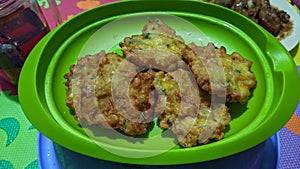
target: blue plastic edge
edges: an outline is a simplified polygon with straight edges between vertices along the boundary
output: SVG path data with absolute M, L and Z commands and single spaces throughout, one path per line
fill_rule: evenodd
M 40 168 L 41 169 L 60 169 L 56 155 L 53 143 L 52 141 L 43 135 L 39 132 L 38 134 L 37 141 L 37 146 L 38 164 Z
M 57 159 L 55 150 L 54 145 L 54 143 L 49 139 L 39 132 L 38 135 L 37 142 L 37 146 L 38 162 L 40 169 L 61 169 L 59 163 L 58 159 Z M 267 156 L 269 156 L 264 159 L 266 163 L 260 168 L 263 169 L 270 169 L 271 165 L 275 166 L 274 169 L 279 169 L 280 157 L 280 145 L 279 132 L 275 133 L 270 139 L 266 140 L 268 146 L 266 146 L 266 151 L 271 151 L 264 154 Z M 273 158 L 274 160 L 274 157 L 269 157 L 274 155 L 276 155 L 274 163 L 270 164 L 269 160 Z M 272 153 L 276 151 L 276 154 Z

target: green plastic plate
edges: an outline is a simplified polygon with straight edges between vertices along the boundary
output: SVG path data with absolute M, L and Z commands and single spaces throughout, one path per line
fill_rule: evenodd
M 33 50 L 25 63 L 20 76 L 19 85 L 19 98 L 23 111 L 32 124 L 42 133 L 55 142 L 73 151 L 96 158 L 117 162 L 154 165 L 181 164 L 207 161 L 224 157 L 244 151 L 261 143 L 278 131 L 289 119 L 295 110 L 300 94 L 299 88 L 300 80 L 295 64 L 286 49 L 272 36 L 255 23 L 237 13 L 219 6 L 202 2 L 190 1 L 124 1 L 104 5 L 82 13 L 64 23 L 48 34 Z M 187 42 L 196 36 L 189 37 L 190 34 L 195 35 L 200 32 L 205 35 L 205 39 L 200 39 L 198 43 L 208 41 L 212 42 L 217 46 L 225 46 L 228 53 L 236 51 L 253 62 L 252 70 L 257 78 L 257 86 L 253 91 L 253 95 L 245 105 L 233 104 L 230 110 L 232 118 L 224 139 L 216 142 L 191 148 L 181 148 L 177 146 L 163 153 L 158 153 L 157 145 L 162 143 L 164 139 L 169 140 L 161 136 L 157 136 L 157 142 L 151 142 L 152 147 L 141 148 L 142 144 L 147 144 L 149 138 L 155 135 L 160 135 L 160 130 L 156 125 L 149 133 L 143 143 L 135 143 L 103 136 L 100 146 L 93 141 L 75 119 L 65 103 L 66 93 L 64 74 L 68 72 L 70 65 L 76 63 L 76 59 L 87 54 L 93 54 L 102 50 L 109 50 L 118 51 L 117 45 L 125 36 L 140 33 L 142 24 L 147 23 L 147 17 L 164 16 L 167 15 L 175 16 L 189 22 L 191 25 L 171 20 L 166 21 L 182 36 L 186 35 Z M 122 18 L 135 17 L 137 22 L 122 22 Z M 115 23 L 119 18 L 118 27 L 113 27 L 108 23 Z M 122 156 L 111 152 L 115 150 L 123 154 Z M 152 153 L 157 155 L 147 157 L 146 153 Z M 195 33 L 195 28 L 200 31 Z M 102 30 L 99 35 L 98 29 Z

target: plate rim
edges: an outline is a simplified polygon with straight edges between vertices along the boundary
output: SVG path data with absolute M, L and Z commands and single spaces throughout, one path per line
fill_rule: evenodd
M 290 35 L 281 40 L 280 41 L 283 46 L 289 51 L 290 51 L 296 47 L 299 43 L 300 39 L 300 13 L 296 11 L 292 5 L 286 0 L 279 1 L 277 0 L 270 0 L 271 7 L 272 6 L 273 6 L 281 10 L 283 10 L 289 14 L 293 23 L 293 30 Z M 299 24 L 296 24 L 297 23 Z

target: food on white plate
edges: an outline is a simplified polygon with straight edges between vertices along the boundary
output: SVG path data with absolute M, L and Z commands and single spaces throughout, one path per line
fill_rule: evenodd
M 245 104 L 251 95 L 251 91 L 256 85 L 256 80 L 251 68 L 252 62 L 244 58 L 236 52 L 227 55 L 225 47 L 218 48 L 211 43 L 206 46 L 201 47 L 192 43 L 186 44 L 181 36 L 177 35 L 174 30 L 157 18 L 149 21 L 144 27 L 141 34 L 124 37 L 124 41 L 120 43 L 123 56 L 113 53 L 106 53 L 102 51 L 98 54 L 86 56 L 78 59 L 76 64 L 72 65 L 69 72 L 65 74 L 67 91 L 66 103 L 69 108 L 74 111 L 76 119 L 85 126 L 100 126 L 104 128 L 119 129 L 126 135 L 135 136 L 151 132 L 151 124 L 157 121 L 159 127 L 163 130 L 170 130 L 175 136 L 179 144 L 183 147 L 192 147 L 223 139 L 225 131 L 231 119 L 227 102 L 239 102 L 235 104 Z
M 249 18 L 260 25 L 268 31 L 279 40 L 281 40 L 285 38 L 290 35 L 293 29 L 293 25 L 296 24 L 291 21 L 290 16 L 286 11 L 278 9 L 278 8 L 271 5 L 269 0 L 205 0 L 203 1 L 214 3 L 231 9 L 240 13 L 245 16 Z

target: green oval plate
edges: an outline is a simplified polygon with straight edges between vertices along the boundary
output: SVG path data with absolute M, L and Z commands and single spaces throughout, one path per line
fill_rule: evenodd
M 272 36 L 255 23 L 237 13 L 219 6 L 202 2 L 190 1 L 124 1 L 104 5 L 82 13 L 62 24 L 46 36 L 33 50 L 23 66 L 19 82 L 19 95 L 20 103 L 25 114 L 32 124 L 47 137 L 59 144 L 78 153 L 101 159 L 118 162 L 138 164 L 156 165 L 179 164 L 201 162 L 225 157 L 248 149 L 264 141 L 278 131 L 289 119 L 295 110 L 300 94 L 299 90 L 300 80 L 295 64 L 286 49 Z M 182 18 L 191 23 L 207 36 L 207 40 L 212 42 L 217 46 L 226 46 L 228 53 L 236 51 L 253 62 L 252 70 L 257 78 L 257 86 L 253 91 L 253 95 L 245 105 L 233 104 L 230 110 L 232 120 L 223 140 L 191 148 L 181 148 L 177 146 L 165 152 L 146 158 L 145 153 L 156 153 L 155 147 L 163 138 L 159 137 L 157 142 L 152 143 L 154 148 L 140 149 L 139 144 L 129 143 L 124 140 L 105 138 L 99 147 L 84 131 L 65 104 L 66 92 L 64 74 L 68 72 L 70 65 L 76 63 L 76 59 L 87 54 L 93 54 L 100 51 L 102 47 L 114 49 L 122 39 L 117 38 L 126 30 L 133 35 L 138 26 L 134 24 L 123 24 L 117 30 L 121 32 L 118 36 L 114 34 L 116 30 L 107 29 L 105 37 L 90 39 L 101 27 L 118 19 L 130 16 L 143 17 L 149 16 L 164 15 L 166 14 L 172 15 Z M 137 158 L 132 158 L 112 153 L 107 148 L 130 155 L 135 154 Z M 185 24 L 179 24 L 172 27 L 176 30 L 190 30 Z M 158 127 L 154 126 L 153 130 L 157 135 Z M 86 43 L 94 44 L 87 47 Z M 151 137 L 151 130 L 148 136 Z M 138 27 L 139 31 L 143 27 Z

